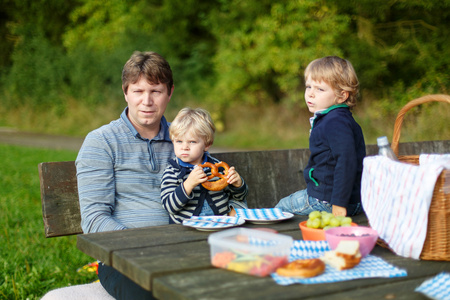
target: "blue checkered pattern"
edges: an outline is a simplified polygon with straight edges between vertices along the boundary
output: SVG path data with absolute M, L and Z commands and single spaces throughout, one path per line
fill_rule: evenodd
M 286 217 L 281 209 L 277 208 L 263 208 L 261 209 L 236 209 L 236 212 L 237 216 L 241 217 L 247 220 L 272 220 L 285 219 Z
M 450 273 L 443 272 L 430 279 L 422 283 L 419 287 L 414 290 L 417 292 L 419 292 L 427 296 L 432 299 L 439 300 L 450 300 Z
M 265 247 L 272 247 L 277 245 L 281 242 L 274 240 L 268 240 L 255 237 L 251 236 L 249 236 L 248 239 L 248 243 L 251 245 Z
M 339 271 L 327 265 L 324 273 L 316 277 L 308 278 L 297 278 L 280 276 L 275 273 L 271 274 L 276 283 L 282 285 L 288 285 L 297 283 L 304 284 L 312 284 L 338 282 L 362 278 L 387 277 L 396 277 L 407 276 L 407 272 L 405 270 L 399 269 L 393 266 L 376 256 L 368 255 L 355 267 L 351 269 Z M 289 261 L 300 259 L 318 258 L 324 255 L 324 253 L 331 250 L 326 241 L 308 241 L 298 240 L 292 245 Z
M 189 219 L 183 220 L 183 225 L 186 226 L 192 227 L 209 229 L 216 228 L 225 228 L 238 225 L 245 223 L 243 219 L 238 217 L 224 216 L 193 216 Z

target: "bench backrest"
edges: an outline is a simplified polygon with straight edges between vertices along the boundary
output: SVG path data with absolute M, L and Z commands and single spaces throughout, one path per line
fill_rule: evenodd
M 74 161 L 68 161 L 66 162 L 43 162 L 38 165 L 39 175 L 43 218 L 46 237 L 52 237 L 76 234 L 82 233 L 81 225 L 80 206 L 79 206 L 77 185 L 76 170 Z
M 309 157 L 309 149 L 288 149 L 286 150 L 258 151 L 250 151 L 219 153 L 212 153 L 214 157 L 226 162 L 231 166 L 235 166 L 249 186 L 248 202 L 249 208 L 256 208 L 273 207 L 281 198 L 306 187 L 303 177 L 303 172 Z M 76 170 L 73 160 L 66 162 L 44 162 L 39 164 L 39 168 L 42 210 L 46 237 L 55 237 L 83 233 L 80 225 L 81 221 L 77 187 Z M 408 155 L 420 153 L 448 153 L 450 148 L 450 141 L 432 141 L 428 142 L 407 143 L 399 145 L 400 155 Z M 366 149 L 368 156 L 377 153 L 377 145 L 368 145 Z
M 279 199 L 297 190 L 304 188 L 302 169 L 306 165 L 309 154 L 309 149 L 295 149 L 291 150 L 261 151 L 214 153 L 213 156 L 220 160 L 227 162 L 230 166 L 235 166 L 249 186 L 248 207 L 273 207 Z M 46 237 L 52 237 L 82 233 L 80 211 L 78 196 L 75 164 L 72 160 L 65 162 L 44 162 L 39 164 L 39 173 L 40 179 L 42 208 Z

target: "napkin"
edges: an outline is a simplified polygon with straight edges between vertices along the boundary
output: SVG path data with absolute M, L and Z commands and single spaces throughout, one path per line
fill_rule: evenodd
M 436 161 L 440 161 L 441 163 L 446 164 L 446 169 L 450 168 L 448 165 L 450 160 L 450 154 L 421 154 L 419 157 L 419 164 L 421 165 L 432 162 Z
M 189 219 L 182 220 L 184 226 L 212 228 L 218 228 L 234 226 L 240 224 L 243 220 L 237 217 L 225 216 L 193 216 Z
M 285 219 L 286 217 L 281 209 L 277 208 L 264 208 L 260 209 L 236 209 L 236 215 L 245 219 L 250 220 L 272 220 Z
M 450 167 L 450 161 L 434 160 L 420 166 L 393 161 L 383 156 L 369 156 L 364 159 L 361 187 L 361 201 L 371 226 L 396 254 L 401 256 L 419 259 L 427 233 L 428 214 L 436 181 L 444 167 Z
M 297 283 L 306 284 L 313 284 L 337 282 L 363 278 L 388 277 L 386 278 L 407 276 L 407 272 L 392 265 L 380 258 L 372 255 L 368 255 L 362 259 L 360 263 L 355 267 L 351 269 L 339 271 L 327 265 L 324 273 L 318 276 L 310 278 L 304 278 L 284 277 L 272 272 L 271 276 L 278 285 L 288 285 Z M 331 250 L 326 241 L 310 241 L 296 240 L 292 246 L 289 261 L 301 259 L 317 258 L 323 256 L 326 252 Z
M 423 294 L 432 299 L 439 300 L 450 300 L 450 273 L 441 272 L 436 276 L 424 282 L 418 287 L 414 290 Z

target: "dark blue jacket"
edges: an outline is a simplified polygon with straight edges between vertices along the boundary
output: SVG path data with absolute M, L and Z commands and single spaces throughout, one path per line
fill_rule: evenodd
M 307 186 L 307 191 L 308 195 L 335 205 L 347 208 L 349 203 L 357 203 L 361 202 L 360 191 L 362 170 L 363 166 L 362 162 L 366 154 L 364 138 L 361 128 L 353 118 L 349 108 L 344 104 L 333 106 L 326 110 L 318 114 L 313 123 L 309 141 L 309 148 L 311 152 L 308 164 L 304 171 L 304 176 Z

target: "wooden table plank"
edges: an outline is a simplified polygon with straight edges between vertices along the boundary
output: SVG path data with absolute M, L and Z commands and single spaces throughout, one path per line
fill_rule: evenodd
M 122 250 L 158 246 L 177 243 L 206 240 L 209 233 L 202 232 L 178 225 L 167 225 L 161 226 L 131 229 L 126 230 L 77 235 L 77 248 L 92 257 L 99 260 L 108 265 L 112 265 L 111 257 L 113 252 Z
M 139 285 L 148 290 L 152 289 L 151 284 L 154 278 L 164 275 L 195 270 L 208 269 L 212 268 L 210 261 L 210 248 L 208 243 L 205 239 L 205 241 L 182 243 L 170 245 L 144 248 L 139 250 L 124 250 L 118 251 L 113 254 L 114 267 L 122 273 L 129 277 L 134 279 Z
M 387 296 L 395 296 L 397 300 L 399 294 L 406 295 L 411 299 L 421 299 L 421 294 L 415 293 L 414 289 L 423 281 L 441 272 L 450 270 L 450 262 L 422 261 L 403 258 L 377 245 L 371 254 L 381 257 L 388 262 L 400 268 L 407 269 L 409 276 L 397 278 L 374 278 L 316 285 L 300 285 L 280 286 L 270 277 L 262 278 L 220 269 L 212 267 L 210 263 L 210 247 L 206 240 L 211 232 L 205 232 L 179 225 L 167 225 L 120 231 L 80 235 L 77 242 L 78 248 L 89 255 L 111 265 L 148 290 L 152 290 L 155 296 L 164 299 L 294 299 L 299 298 L 322 299 L 336 296 L 350 299 L 359 298 L 378 299 Z M 244 224 L 243 227 L 252 228 L 268 227 L 291 236 L 297 240 L 303 239 L 298 225 L 300 221 L 306 220 L 306 216 L 294 216 L 294 218 L 279 223 L 265 224 Z M 367 220 L 363 214 L 352 219 L 360 225 L 367 225 Z M 366 297 L 365 293 L 370 293 L 371 297 Z
M 172 232 L 166 234 L 166 238 L 162 241 L 157 241 L 155 245 L 145 242 L 145 247 L 142 243 L 136 244 L 127 240 L 127 249 L 118 249 L 124 245 L 116 245 L 117 249 L 113 250 L 110 260 L 115 268 L 130 278 L 137 282 L 147 290 L 151 290 L 151 283 L 154 277 L 162 273 L 182 272 L 194 269 L 202 269 L 211 267 L 210 260 L 210 248 L 207 242 L 207 238 L 211 232 L 203 232 L 192 228 L 188 228 L 178 225 L 171 225 L 169 229 Z M 275 229 L 282 234 L 288 234 L 295 239 L 301 239 L 302 237 L 298 224 L 304 217 L 297 216 L 290 220 L 274 224 L 270 224 L 269 227 Z M 267 223 L 263 225 L 257 224 L 246 224 L 245 227 L 250 228 L 255 228 L 268 227 Z M 184 239 L 178 237 L 179 234 L 183 235 Z M 191 234 L 186 236 L 186 230 Z M 105 250 L 104 246 L 101 250 Z
M 163 245 L 184 242 L 206 240 L 211 232 L 204 232 L 180 225 L 170 225 L 130 229 L 119 231 L 106 232 L 78 235 L 77 238 L 77 248 L 90 256 L 101 261 L 107 265 L 111 265 L 111 256 L 114 251 L 137 248 L 143 248 L 158 245 Z M 291 235 L 296 239 L 303 239 L 298 224 L 302 221 L 306 220 L 308 216 L 294 216 L 293 218 L 279 223 L 271 224 L 254 224 L 246 223 L 241 227 L 254 228 L 263 228 L 265 227 L 274 229 L 281 233 L 292 231 L 297 233 Z M 353 218 L 356 223 L 360 225 L 367 225 L 367 219 L 363 213 Z
M 297 284 L 286 286 L 277 285 L 271 277 L 262 278 L 213 268 L 209 269 L 175 273 L 155 277 L 153 284 L 153 294 L 160 299 L 259 299 L 298 299 L 301 295 L 302 299 L 360 299 L 389 299 L 384 297 L 396 297 L 391 299 L 425 299 L 422 295 L 414 292 L 414 289 L 427 279 L 432 277 L 439 273 L 450 269 L 450 262 L 426 261 L 420 261 L 399 257 L 388 250 L 377 245 L 372 254 L 380 257 L 400 268 L 407 269 L 408 277 L 388 278 L 373 278 L 353 280 L 334 283 L 305 285 Z M 397 297 L 402 294 L 402 298 Z
M 186 242 L 206 240 L 211 232 L 198 231 L 198 230 L 180 225 L 173 224 L 169 225 L 131 229 L 117 231 L 86 234 L 77 236 L 77 248 L 92 257 L 99 260 L 108 265 L 112 264 L 111 259 L 112 252 L 128 249 L 141 248 Z M 259 225 L 246 223 L 242 227 L 255 228 L 267 227 L 275 229 L 281 233 L 287 231 L 298 230 L 298 234 L 296 238 L 300 239 L 301 235 L 298 223 L 307 217 L 302 216 L 295 216 L 291 219 L 275 224 Z
M 206 270 L 176 274 L 155 279 L 153 295 L 159 299 L 184 300 L 194 299 L 199 300 L 206 299 L 211 300 L 218 299 L 222 300 L 237 299 L 259 299 L 263 300 L 282 299 L 361 299 L 369 300 L 376 299 L 427 299 L 422 295 L 414 292 L 415 288 L 421 284 L 425 279 L 421 278 L 409 279 L 409 277 L 385 279 L 363 279 L 334 283 L 306 285 L 297 284 L 286 286 L 277 285 L 270 277 L 259 278 L 217 269 Z

